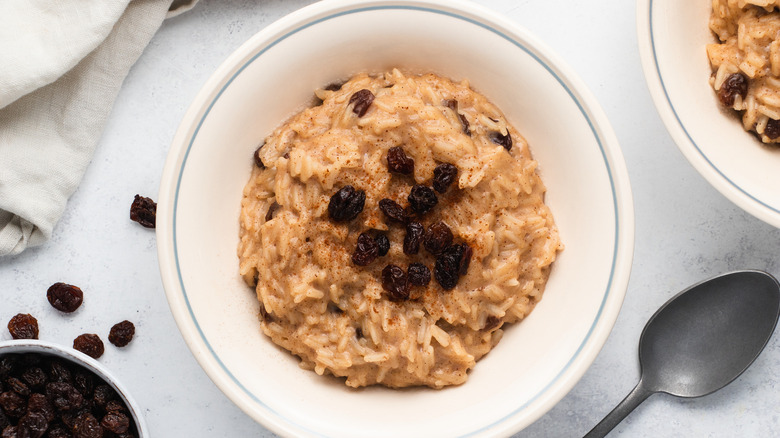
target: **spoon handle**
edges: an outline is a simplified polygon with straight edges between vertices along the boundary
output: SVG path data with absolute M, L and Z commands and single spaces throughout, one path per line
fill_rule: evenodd
M 603 438 L 631 412 L 654 392 L 647 389 L 643 386 L 642 379 L 636 386 L 608 415 L 589 432 L 583 438 Z

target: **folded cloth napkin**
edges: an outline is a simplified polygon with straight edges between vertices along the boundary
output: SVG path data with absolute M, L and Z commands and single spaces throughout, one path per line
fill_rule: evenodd
M 63 213 L 67 200 L 77 187 L 91 158 L 123 80 L 165 18 L 190 9 L 197 0 L 92 0 L 66 1 L 43 0 L 1 0 L 0 5 L 0 256 L 17 254 L 30 246 L 40 245 L 50 237 L 55 224 Z

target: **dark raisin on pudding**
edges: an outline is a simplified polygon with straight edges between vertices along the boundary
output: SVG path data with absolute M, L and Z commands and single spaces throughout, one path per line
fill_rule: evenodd
M 396 146 L 389 149 L 386 156 L 388 168 L 391 172 L 406 175 L 411 175 L 414 171 L 414 160 L 408 156 L 400 146 Z
M 457 167 L 451 164 L 445 163 L 440 164 L 434 169 L 433 186 L 436 191 L 440 193 L 445 193 L 451 184 L 457 179 L 458 173 Z
M 407 269 L 408 273 L 408 279 L 409 283 L 415 286 L 427 286 L 431 279 L 431 273 L 428 267 L 420 263 L 415 262 L 410 264 Z
M 438 204 L 438 199 L 433 189 L 429 187 L 417 184 L 413 186 L 408 196 L 408 200 L 414 212 L 421 214 L 425 214 Z
M 29 314 L 25 314 L 19 313 L 10 319 L 7 327 L 13 339 L 38 339 L 39 331 L 38 322 L 36 318 Z
M 445 100 L 444 104 L 456 113 L 458 116 L 462 126 L 463 133 L 470 136 L 471 134 L 470 129 L 470 125 L 468 121 L 464 115 L 458 112 L 458 101 L 453 99 Z
M 388 296 L 391 301 L 403 301 L 409 299 L 410 293 L 410 285 L 406 273 L 399 267 L 397 265 L 389 264 L 382 271 L 381 276 L 383 289 L 387 292 Z
M 448 290 L 452 289 L 456 286 L 460 276 L 465 275 L 467 271 L 473 251 L 467 244 L 456 244 L 450 246 L 440 255 L 436 258 L 434 269 L 434 277 L 444 290 Z
M 264 164 L 262 160 L 259 155 L 262 148 L 265 144 L 266 143 L 262 143 L 255 151 L 253 155 L 254 163 L 259 169 L 265 169 L 266 166 Z
M 453 240 L 453 235 L 449 227 L 445 223 L 440 221 L 429 226 L 424 235 L 423 244 L 427 251 L 435 255 L 441 254 L 444 250 L 450 246 Z
M 379 245 L 375 239 L 368 233 L 365 232 L 360 234 L 357 240 L 356 248 L 352 255 L 352 261 L 355 265 L 362 266 L 367 266 L 379 257 Z
M 408 223 L 410 219 L 409 214 L 399 204 L 392 200 L 386 198 L 379 201 L 378 205 L 380 210 L 386 217 L 392 221 L 402 223 Z
M 490 134 L 490 138 L 492 142 L 504 147 L 508 151 L 512 149 L 513 143 L 511 136 L 511 134 L 507 131 L 506 135 L 504 135 L 499 132 L 494 132 Z
M 62 312 L 71 313 L 79 308 L 83 301 L 83 292 L 79 287 L 61 282 L 57 282 L 48 288 L 47 293 L 47 299 L 52 307 Z
M 417 254 L 419 251 L 419 247 L 424 235 L 424 228 L 422 224 L 418 222 L 410 222 L 406 227 L 406 233 L 403 244 L 403 250 L 404 254 L 411 255 Z
M 360 190 L 356 190 L 350 185 L 345 185 L 330 198 L 328 209 L 329 217 L 335 221 L 340 222 L 344 222 L 352 220 L 360 214 L 364 207 L 366 196 L 364 191 Z
M 353 108 L 353 112 L 359 117 L 363 117 L 376 97 L 374 95 L 370 90 L 362 89 L 353 94 L 350 98 L 349 104 L 354 104 Z
M 764 130 L 764 135 L 766 135 L 769 139 L 773 140 L 780 137 L 780 120 L 769 119 L 766 126 Z
M 717 93 L 719 99 L 724 106 L 731 107 L 734 105 L 735 99 L 738 94 L 743 99 L 747 96 L 748 88 L 748 80 L 742 73 L 734 73 L 727 78 L 721 86 Z
M 379 252 L 379 256 L 386 256 L 389 251 L 390 247 L 390 243 L 389 239 L 385 233 L 377 233 L 374 238 L 378 246 Z
M 136 194 L 131 205 L 130 216 L 131 220 L 134 221 L 147 228 L 155 228 L 156 224 L 156 210 L 157 204 L 152 199 Z

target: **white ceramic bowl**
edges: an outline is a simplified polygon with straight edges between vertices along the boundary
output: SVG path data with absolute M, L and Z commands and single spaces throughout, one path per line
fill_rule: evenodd
M 780 190 L 778 186 L 780 167 L 780 148 L 765 146 L 751 134 L 743 130 L 740 118 L 723 109 L 709 83 L 711 72 L 705 46 L 717 40 L 708 28 L 712 2 L 705 0 L 689 1 L 673 0 L 637 0 L 637 30 L 642 66 L 655 105 L 666 127 L 681 151 L 699 173 L 720 192 L 737 205 L 758 218 L 776 227 L 780 227 Z
M 107 368 L 94 359 L 82 353 L 71 348 L 66 348 L 50 342 L 38 340 L 12 340 L 0 342 L 0 357 L 9 354 L 34 354 L 59 358 L 92 372 L 114 389 L 126 406 L 136 425 L 139 438 L 144 438 L 150 436 L 145 420 L 142 413 L 143 412 L 127 390 Z
M 585 87 L 557 57 L 524 30 L 501 17 L 467 1 L 346 1 L 319 2 L 289 15 L 258 33 L 228 58 L 210 78 L 188 110 L 171 146 L 160 187 L 157 222 L 159 259 L 164 286 L 173 315 L 194 356 L 218 387 L 247 414 L 279 434 L 301 436 L 379 437 L 499 436 L 514 433 L 542 416 L 575 385 L 599 352 L 617 317 L 627 285 L 633 252 L 633 207 L 627 173 L 619 146 L 606 117 Z M 500 344 L 477 365 L 466 384 L 438 391 L 425 388 L 394 390 L 378 387 L 352 391 L 339 381 L 300 369 L 296 358 L 276 347 L 259 330 L 257 298 L 238 276 L 238 219 L 242 190 L 250 175 L 253 152 L 264 137 L 310 100 L 314 89 L 361 71 L 378 72 L 394 67 L 415 72 L 435 72 L 456 80 L 468 78 L 475 89 L 489 97 L 528 140 L 548 189 L 548 199 L 566 247 L 554 267 L 543 300 L 524 322 L 508 329 Z

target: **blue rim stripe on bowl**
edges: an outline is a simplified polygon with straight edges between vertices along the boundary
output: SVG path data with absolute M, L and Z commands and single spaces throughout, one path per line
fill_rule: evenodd
M 212 357 L 242 391 L 268 411 L 273 413 L 290 425 L 313 435 L 325 437 L 321 433 L 311 430 L 284 417 L 264 403 L 253 393 L 244 386 L 219 358 L 198 323 L 190 303 L 181 273 L 176 236 L 177 210 L 180 186 L 189 153 L 204 122 L 214 105 L 236 77 L 254 61 L 268 50 L 292 35 L 316 24 L 346 15 L 379 10 L 413 10 L 448 16 L 457 19 L 462 20 L 494 33 L 524 51 L 548 71 L 566 91 L 575 103 L 587 121 L 598 144 L 609 178 L 615 215 L 615 234 L 610 274 L 604 295 L 595 318 L 584 339 L 570 359 L 554 378 L 547 385 L 524 404 L 502 418 L 488 425 L 466 433 L 460 437 L 469 437 L 486 431 L 505 421 L 535 401 L 560 379 L 580 354 L 590 338 L 599 320 L 611 291 L 614 278 L 619 242 L 618 200 L 612 170 L 599 134 L 583 105 L 561 76 L 537 55 L 533 49 L 526 46 L 512 37 L 480 21 L 452 12 L 419 6 L 405 5 L 384 5 L 382 6 L 359 7 L 326 16 L 302 25 L 284 34 L 266 46 L 242 65 L 226 82 L 207 107 L 193 133 L 183 158 L 176 185 L 173 213 L 173 237 L 174 255 L 179 284 L 192 321 Z
M 679 126 L 698 153 L 705 161 L 718 175 L 732 187 L 760 205 L 776 213 L 780 213 L 780 209 L 774 207 L 764 202 L 752 195 L 741 187 L 722 172 L 707 156 L 692 137 L 684 124 L 680 118 L 668 92 L 660 68 L 657 56 L 653 23 L 653 9 L 654 1 L 650 0 L 648 4 L 649 8 L 648 13 L 650 37 L 650 41 L 653 57 L 654 66 L 666 100 Z

